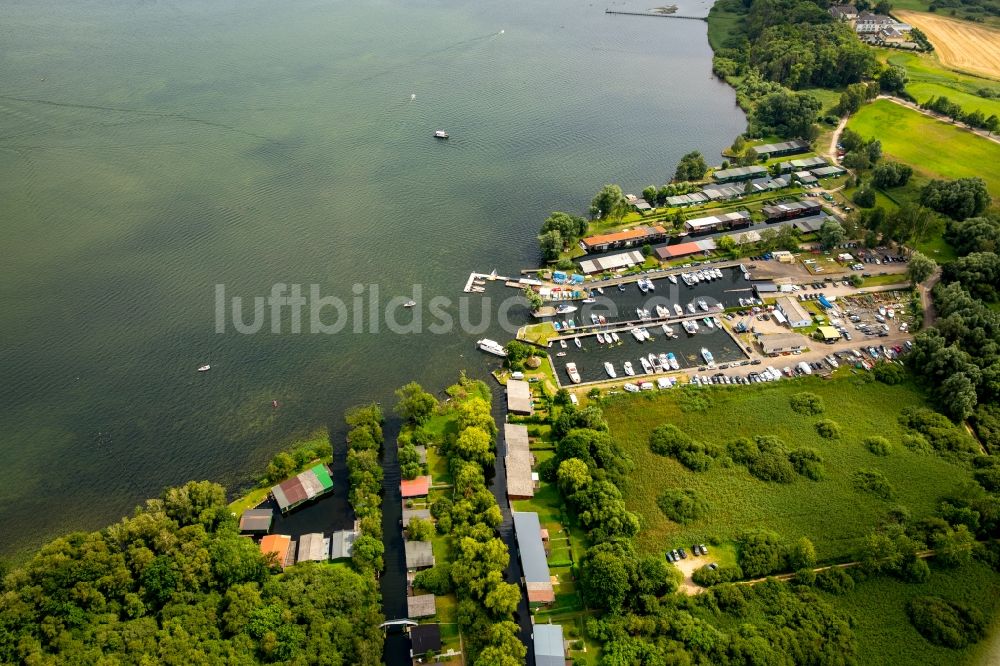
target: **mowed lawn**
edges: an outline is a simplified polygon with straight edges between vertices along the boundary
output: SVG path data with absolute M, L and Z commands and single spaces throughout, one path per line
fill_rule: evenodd
M 912 166 L 915 171 L 932 178 L 960 178 L 978 176 L 985 180 L 992 196 L 1000 199 L 1000 172 L 995 165 L 1000 163 L 1000 144 L 963 130 L 949 123 L 937 120 L 887 100 L 877 100 L 863 108 L 851 118 L 847 126 L 866 138 L 875 137 L 881 141 L 885 155 Z
M 946 96 L 950 101 L 959 104 L 967 113 L 979 109 L 986 116 L 993 114 L 1000 115 L 1000 82 L 961 74 L 945 68 L 933 54 L 904 53 L 887 49 L 879 49 L 879 57 L 887 63 L 902 67 L 906 70 L 909 82 L 905 88 L 919 103 L 923 103 L 934 97 Z M 983 89 L 988 90 L 998 96 L 991 98 L 981 97 L 975 93 Z
M 625 490 L 627 508 L 642 515 L 643 525 L 636 542 L 642 552 L 661 552 L 667 548 L 699 542 L 728 542 L 747 529 L 762 528 L 772 530 L 789 540 L 804 536 L 811 539 L 823 561 L 853 559 L 862 538 L 892 506 L 903 505 L 916 517 L 932 514 L 940 496 L 972 478 L 969 469 L 932 454 L 917 454 L 902 447 L 897 415 L 906 406 L 925 405 L 921 394 L 912 385 L 888 386 L 877 383 L 862 384 L 856 376 L 846 374 L 836 379 L 803 378 L 766 385 L 664 392 L 616 399 L 603 408 L 615 439 L 633 458 L 636 468 Z M 673 459 L 652 454 L 647 442 L 654 427 L 671 422 L 700 441 L 724 444 L 740 436 L 777 435 L 789 449 L 804 446 L 818 449 L 824 460 L 826 478 L 817 482 L 799 476 L 791 485 L 759 481 L 739 465 L 726 468 L 715 463 L 707 472 L 691 472 Z M 656 506 L 656 499 L 665 488 L 692 488 L 711 506 L 708 515 L 688 525 L 670 522 Z M 888 501 L 854 490 L 850 476 L 859 469 L 879 469 L 895 489 L 895 496 Z M 826 410 L 821 416 L 803 416 L 789 408 L 789 396 L 806 390 L 822 397 Z M 895 446 L 888 457 L 877 457 L 861 444 L 870 435 L 883 435 Z M 844 431 L 840 440 L 826 440 L 816 434 L 815 423 L 821 419 L 834 419 Z M 710 402 L 704 410 L 693 411 L 691 395 Z

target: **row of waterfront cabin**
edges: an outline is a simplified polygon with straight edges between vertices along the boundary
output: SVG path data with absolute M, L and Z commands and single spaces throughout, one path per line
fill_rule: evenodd
M 667 236 L 667 230 L 660 225 L 650 226 L 642 225 L 635 228 L 617 232 L 586 237 L 580 241 L 580 247 L 587 252 L 604 252 L 609 250 L 646 245 L 665 240 Z
M 763 207 L 762 211 L 767 222 L 792 219 L 818 214 L 823 210 L 821 206 L 818 202 L 806 200 L 808 201 L 792 202 Z

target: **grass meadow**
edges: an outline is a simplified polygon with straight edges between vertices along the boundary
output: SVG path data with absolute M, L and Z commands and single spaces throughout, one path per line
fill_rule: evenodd
M 916 174 L 931 178 L 961 178 L 978 176 L 984 179 L 993 198 L 1000 198 L 1000 173 L 994 167 L 1000 160 L 1000 144 L 963 130 L 949 123 L 934 119 L 886 100 L 877 100 L 863 108 L 850 119 L 848 126 L 866 138 L 873 137 L 881 140 L 885 155 L 912 166 Z
M 902 582 L 888 576 L 880 576 L 857 584 L 853 591 L 843 596 L 836 596 L 820 593 L 829 603 L 853 617 L 859 664 L 883 665 L 913 664 L 951 666 L 996 663 L 985 655 L 997 633 L 995 626 L 983 641 L 961 650 L 937 646 L 924 639 L 913 627 L 906 614 L 906 603 L 917 595 L 936 595 L 952 601 L 958 601 L 980 609 L 988 618 L 995 617 L 1000 608 L 1000 575 L 982 562 L 975 562 L 955 569 L 947 569 L 932 565 L 932 574 L 927 582 L 919 584 Z
M 970 480 L 970 470 L 934 454 L 917 454 L 900 444 L 903 433 L 896 416 L 904 407 L 925 405 L 922 395 L 912 384 L 893 386 L 863 382 L 858 376 L 842 371 L 836 379 L 807 378 L 764 385 L 684 390 L 613 399 L 603 408 L 615 439 L 633 458 L 636 470 L 625 489 L 627 507 L 642 516 L 643 527 L 635 542 L 642 552 L 654 552 L 696 542 L 727 543 L 747 529 L 772 529 L 788 541 L 805 535 L 813 541 L 821 562 L 853 560 L 863 537 L 889 508 L 902 504 L 916 517 L 932 514 L 939 496 Z M 715 463 L 707 472 L 692 472 L 672 458 L 657 456 L 649 450 L 648 439 L 654 427 L 671 422 L 697 440 L 723 445 L 739 436 L 776 435 L 791 449 L 804 445 L 820 451 L 827 475 L 820 482 L 798 477 L 791 484 L 761 482 L 741 466 L 724 467 Z M 692 488 L 710 505 L 707 515 L 685 526 L 670 521 L 658 510 L 655 500 L 665 488 Z M 888 501 L 855 490 L 851 476 L 860 469 L 880 470 L 894 488 L 894 497 Z M 822 396 L 826 412 L 817 416 L 803 416 L 789 408 L 789 397 L 804 390 Z M 873 456 L 862 444 L 863 438 L 874 435 L 885 436 L 895 447 L 888 457 Z M 843 428 L 840 440 L 822 439 L 814 428 L 821 419 L 833 419 Z
M 1000 115 L 1000 98 L 986 98 L 976 95 L 977 90 L 986 89 L 1000 95 L 1000 82 L 959 73 L 946 69 L 933 54 L 906 53 L 888 49 L 878 49 L 878 58 L 890 64 L 906 68 L 909 81 L 905 89 L 921 104 L 933 97 L 944 96 L 957 103 L 967 112 L 979 109 L 987 116 L 994 114 Z

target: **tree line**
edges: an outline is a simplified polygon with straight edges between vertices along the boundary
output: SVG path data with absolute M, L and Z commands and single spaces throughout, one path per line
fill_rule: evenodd
M 380 664 L 382 652 L 380 595 L 375 579 L 366 572 L 312 562 L 295 565 L 280 573 L 252 540 L 240 537 L 237 522 L 226 504 L 224 488 L 206 480 L 166 490 L 159 498 L 149 500 L 132 515 L 100 531 L 74 533 L 55 539 L 3 578 L 0 600 L 0 661 L 7 663 L 225 663 Z

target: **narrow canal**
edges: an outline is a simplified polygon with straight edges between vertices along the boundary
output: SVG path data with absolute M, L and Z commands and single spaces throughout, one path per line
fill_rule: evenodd
M 407 587 L 404 545 L 400 525 L 402 510 L 400 486 L 401 476 L 398 461 L 397 438 L 401 428 L 401 421 L 389 412 L 383 425 L 385 441 L 383 457 L 383 516 L 384 570 L 380 580 L 384 616 L 387 621 L 406 618 L 408 613 L 407 602 Z M 402 630 L 396 628 L 386 632 L 383 661 L 388 666 L 409 666 L 411 662 L 409 651 L 409 639 Z

